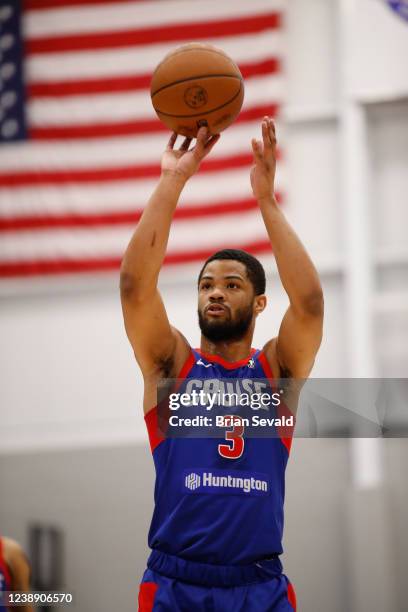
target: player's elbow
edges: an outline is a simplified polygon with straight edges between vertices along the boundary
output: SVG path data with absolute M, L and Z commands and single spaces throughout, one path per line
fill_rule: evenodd
M 301 296 L 297 296 L 297 299 L 291 302 L 292 307 L 297 316 L 302 319 L 319 318 L 323 318 L 324 304 L 323 293 L 321 289 L 316 289 L 316 290 Z
M 125 270 L 121 270 L 120 277 L 120 291 L 121 299 L 123 300 L 135 302 L 143 300 L 146 293 L 145 283 L 142 283 L 141 280 L 136 277 L 136 275 Z
M 122 269 L 120 273 L 120 293 L 122 298 L 128 299 L 134 295 L 137 286 L 137 282 L 133 274 L 131 274 L 125 270 Z
M 323 317 L 324 311 L 324 299 L 323 292 L 321 288 L 319 288 L 306 296 L 302 299 L 301 308 L 304 314 L 308 316 L 317 317 Z
M 125 301 L 131 301 L 134 303 L 143 302 L 151 298 L 152 293 L 156 290 L 156 282 L 148 282 L 144 279 L 138 278 L 135 274 L 130 272 L 125 269 L 122 269 L 120 275 L 120 291 L 121 299 Z

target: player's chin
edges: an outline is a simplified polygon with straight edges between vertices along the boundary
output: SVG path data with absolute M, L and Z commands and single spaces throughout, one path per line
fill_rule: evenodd
M 226 321 L 224 320 L 214 319 L 216 320 L 211 320 L 206 322 L 209 329 L 215 329 L 224 328 L 226 325 Z

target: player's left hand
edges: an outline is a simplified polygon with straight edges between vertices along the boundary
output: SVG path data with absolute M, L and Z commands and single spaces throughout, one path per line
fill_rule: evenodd
M 251 169 L 250 174 L 251 184 L 254 196 L 259 200 L 269 199 L 273 197 L 274 193 L 274 183 L 276 167 L 276 144 L 275 125 L 271 118 L 265 116 L 262 122 L 262 142 L 254 138 L 252 140 L 252 147 L 254 158 L 254 164 Z

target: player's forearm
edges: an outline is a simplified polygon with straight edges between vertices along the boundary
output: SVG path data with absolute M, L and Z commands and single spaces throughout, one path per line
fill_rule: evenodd
M 323 306 L 323 294 L 318 274 L 314 265 L 304 246 L 278 206 L 275 198 L 266 198 L 259 201 L 260 207 L 275 257 L 281 282 L 289 298 L 291 305 L 303 311 L 318 312 Z
M 186 180 L 175 174 L 166 173 L 162 175 L 144 210 L 140 220 L 123 257 L 121 268 L 121 289 L 130 287 L 142 293 L 156 287 L 159 273 L 164 260 L 173 216 L 182 190 Z

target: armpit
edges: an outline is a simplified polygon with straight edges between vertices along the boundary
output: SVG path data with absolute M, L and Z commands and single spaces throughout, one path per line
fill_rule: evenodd
M 292 378 L 293 376 L 293 375 L 289 368 L 288 368 L 284 366 L 280 365 L 280 378 Z
M 160 374 L 164 378 L 169 378 L 174 375 L 175 363 L 174 356 L 171 356 L 165 359 L 163 358 L 157 360 L 156 364 Z

